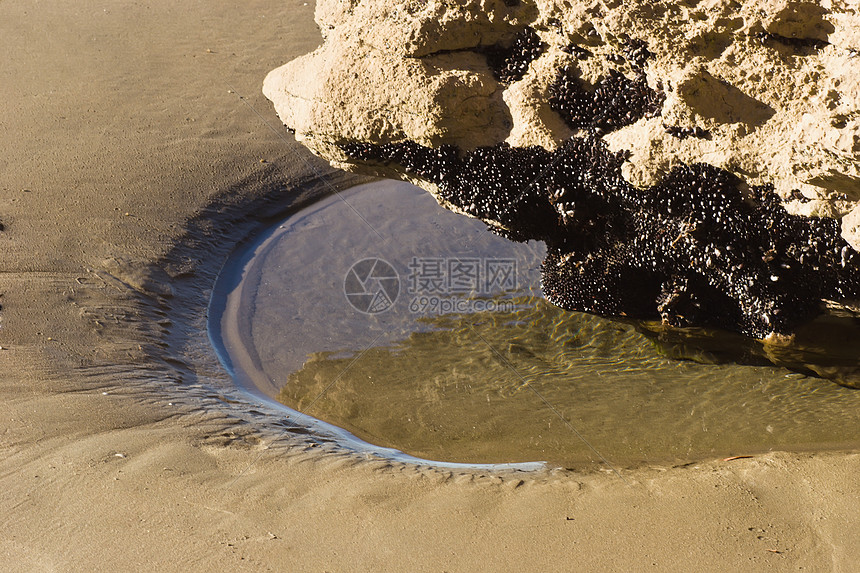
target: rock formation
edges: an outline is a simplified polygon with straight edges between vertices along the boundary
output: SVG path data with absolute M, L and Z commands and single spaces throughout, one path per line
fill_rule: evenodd
M 663 321 L 669 324 L 721 327 L 759 338 L 787 333 L 821 312 L 822 300 L 849 301 L 860 297 L 860 126 L 860 1 L 849 0 L 812 3 L 783 0 L 586 1 L 564 0 L 319 0 L 315 16 L 326 40 L 319 49 L 270 73 L 263 90 L 300 141 L 338 167 L 404 178 L 429 190 L 444 207 L 487 221 L 491 229 L 514 240 L 538 239 L 548 243 L 543 282 L 547 298 L 566 309 Z

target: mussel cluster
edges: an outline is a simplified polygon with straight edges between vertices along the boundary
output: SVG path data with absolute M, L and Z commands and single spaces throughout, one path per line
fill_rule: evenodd
M 388 165 L 434 184 L 444 200 L 471 215 L 487 222 L 492 230 L 515 241 L 545 240 L 548 251 L 542 270 L 542 285 L 547 299 L 564 309 L 639 319 L 655 319 L 674 326 L 718 327 L 760 339 L 772 333 L 788 334 L 821 312 L 822 299 L 842 300 L 860 297 L 860 258 L 840 235 L 839 223 L 833 219 L 800 217 L 787 213 L 769 186 L 748 188 L 733 174 L 706 164 L 678 165 L 657 185 L 647 189 L 634 188 L 620 175 L 626 154 L 611 152 L 601 138 L 604 133 L 659 113 L 664 95 L 650 88 L 641 74 L 632 79 L 615 70 L 595 86 L 586 86 L 572 69 L 564 68 L 550 89 L 550 104 L 571 127 L 583 130 L 551 152 L 541 147 L 511 147 L 504 143 L 465 151 L 447 144 L 433 149 L 407 140 L 383 144 L 349 142 L 340 147 L 353 161 Z M 518 60 L 505 66 L 508 81 L 523 71 L 521 63 L 534 55 L 537 43 L 527 32 L 514 45 Z M 625 56 L 640 69 L 650 54 L 643 43 L 629 42 Z M 678 137 L 708 137 L 704 130 L 679 128 L 672 134 Z
M 540 56 L 544 48 L 539 36 L 532 28 L 527 27 L 514 38 L 512 45 L 506 47 L 501 45 L 487 47 L 482 50 L 486 57 L 488 65 L 493 73 L 494 77 L 501 83 L 506 84 L 521 80 L 525 75 L 531 63 Z

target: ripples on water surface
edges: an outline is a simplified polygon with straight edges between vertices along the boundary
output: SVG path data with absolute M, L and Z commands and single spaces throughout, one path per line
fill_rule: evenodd
M 705 364 L 716 352 L 695 354 L 700 361 L 670 359 L 679 346 L 660 346 L 630 325 L 554 308 L 539 296 L 539 266 L 544 252 L 542 244 L 515 244 L 488 233 L 482 223 L 442 210 L 428 194 L 402 182 L 379 182 L 322 201 L 282 222 L 246 265 L 236 317 L 221 324 L 252 358 L 256 386 L 289 406 L 346 429 L 369 442 L 430 459 L 476 463 L 541 460 L 581 468 L 605 460 L 618 467 L 647 463 L 669 463 L 782 449 L 855 448 L 860 440 L 860 391 L 769 365 Z M 382 312 L 368 314 L 357 311 L 344 294 L 345 280 L 354 262 L 378 258 L 394 267 L 399 288 L 394 305 Z M 500 280 L 488 285 L 489 273 L 479 277 L 477 293 L 451 292 L 475 276 L 463 271 L 476 268 L 483 274 L 514 267 L 516 284 Z M 358 286 L 391 294 L 390 272 Z M 846 353 L 849 362 L 857 357 L 850 345 Z

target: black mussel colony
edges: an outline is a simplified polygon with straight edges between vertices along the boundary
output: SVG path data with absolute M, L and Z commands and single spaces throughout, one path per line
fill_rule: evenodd
M 637 189 L 624 180 L 620 171 L 627 154 L 610 152 L 601 135 L 659 113 L 665 95 L 649 87 L 642 71 L 650 54 L 644 42 L 628 39 L 623 50 L 634 78 L 614 69 L 593 87 L 577 77 L 573 68 L 562 68 L 549 90 L 549 105 L 578 133 L 551 152 L 539 147 L 513 148 L 504 143 L 467 151 L 446 144 L 434 149 L 409 141 L 385 143 L 342 143 L 341 148 L 353 161 L 389 166 L 432 183 L 444 199 L 466 213 L 486 221 L 493 231 L 514 241 L 539 240 L 547 243 L 542 282 L 547 299 L 565 309 L 619 317 L 663 321 L 666 325 L 720 328 L 756 338 L 789 333 L 822 313 L 822 300 L 844 301 L 860 297 L 860 258 L 840 235 L 839 221 L 827 218 L 805 218 L 787 213 L 770 186 L 747 187 L 734 174 L 706 164 L 678 165 L 659 184 L 647 189 Z M 487 56 L 501 82 L 517 81 L 542 49 L 537 34 L 527 28 L 510 47 Z M 674 137 L 710 137 L 705 129 L 665 126 Z M 586 47 L 570 51 L 588 57 Z
M 521 80 L 525 75 L 530 65 L 543 51 L 544 47 L 537 33 L 531 27 L 527 27 L 515 37 L 511 45 L 507 47 L 499 45 L 490 46 L 482 49 L 487 59 L 488 64 L 494 76 L 500 83 L 507 84 Z

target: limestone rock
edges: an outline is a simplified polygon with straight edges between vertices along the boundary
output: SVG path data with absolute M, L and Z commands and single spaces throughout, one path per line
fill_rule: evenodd
M 698 164 L 688 173 L 728 175 L 719 191 L 684 179 L 690 218 L 708 219 L 696 206 L 698 194 L 715 206 L 713 192 L 729 205 L 762 204 L 743 214 L 744 239 L 752 242 L 744 258 L 790 266 L 794 277 L 822 275 L 810 297 L 855 296 L 853 250 L 842 246 L 860 247 L 860 49 L 860 1 L 828 0 L 813 3 L 788 0 L 691 0 L 683 2 L 651 0 L 464 0 L 319 0 L 315 16 L 326 40 L 319 49 L 270 73 L 263 86 L 281 118 L 309 148 L 339 167 L 406 178 L 430 190 L 444 206 L 483 219 L 499 232 L 520 239 L 533 238 L 556 223 L 524 224 L 529 215 L 503 208 L 492 190 L 466 192 L 452 177 L 465 177 L 462 165 L 507 158 L 535 175 L 549 170 L 529 171 L 534 160 L 588 165 L 581 173 L 602 179 L 599 184 L 554 173 L 556 189 L 546 181 L 530 181 L 497 165 L 496 186 L 542 187 L 543 217 L 557 217 L 561 231 L 549 239 L 562 267 L 587 258 L 563 236 L 575 223 L 593 227 L 600 214 L 586 221 L 578 208 L 595 192 L 620 197 L 613 205 L 630 211 L 627 223 L 638 226 L 636 192 L 651 196 Z M 773 291 L 755 304 L 730 283 L 734 280 L 756 280 L 749 267 L 742 274 L 722 267 L 707 249 L 725 252 L 716 241 L 701 236 L 687 247 L 703 266 L 693 271 L 753 316 L 711 321 L 758 337 L 770 331 L 788 331 L 797 320 Z M 696 283 L 676 268 L 665 268 L 657 305 L 664 320 L 674 321 L 671 310 Z M 685 228 L 674 214 L 652 212 L 650 216 L 683 234 Z M 626 247 L 611 256 L 636 258 L 637 249 Z M 776 221 L 786 226 L 782 232 L 766 227 Z M 805 228 L 803 238 L 781 236 Z M 826 244 L 833 253 L 812 256 Z M 628 240 L 614 231 L 605 231 L 616 240 Z M 582 150 L 583 140 L 594 147 L 593 153 Z M 800 304 L 809 316 L 811 299 Z M 724 233 L 721 221 L 710 232 Z M 799 245 L 801 239 L 820 247 Z
M 574 134 L 547 105 L 549 88 L 562 65 L 572 66 L 583 81 L 594 84 L 615 69 L 632 78 L 637 72 L 624 50 L 629 39 L 645 43 L 651 55 L 642 71 L 648 84 L 666 95 L 660 115 L 646 118 L 604 136 L 611 149 L 632 152 L 623 169 L 628 180 L 639 188 L 656 184 L 676 163 L 708 163 L 736 174 L 750 184 L 772 184 L 793 213 L 839 217 L 851 211 L 860 199 L 860 3 L 853 1 L 796 2 L 787 0 L 658 2 L 474 0 L 461 2 L 430 0 L 319 0 L 315 14 L 326 41 L 317 51 L 271 72 L 263 88 L 285 123 L 311 148 L 343 168 L 347 159 L 332 144 L 354 141 L 376 143 L 409 140 L 430 146 L 452 144 L 467 150 L 504 141 L 514 146 L 539 145 L 550 150 Z M 546 47 L 522 79 L 505 86 L 494 78 L 482 50 L 512 43 L 527 25 L 537 33 Z M 707 129 L 710 138 L 679 138 L 664 127 Z

